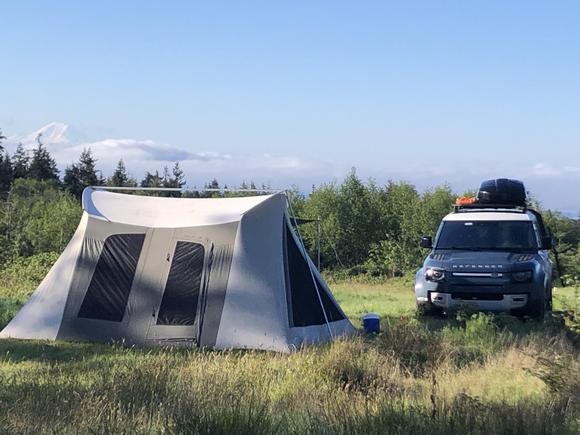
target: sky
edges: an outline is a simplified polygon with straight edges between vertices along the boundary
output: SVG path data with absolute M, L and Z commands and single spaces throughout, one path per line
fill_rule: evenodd
M 342 179 L 353 166 L 361 178 L 373 177 L 379 184 L 391 179 L 408 181 L 423 189 L 448 182 L 457 191 L 477 187 L 482 179 L 501 177 L 521 178 L 544 206 L 578 215 L 580 206 L 580 1 L 369 1 L 215 2 L 171 1 L 31 1 L 3 2 L 0 14 L 0 127 L 6 136 L 8 149 L 42 131 L 61 168 L 75 161 L 83 147 L 90 146 L 106 176 L 121 156 L 135 177 L 180 160 L 190 186 L 199 186 L 213 178 L 232 185 L 251 180 L 280 189 L 295 185 L 308 192 L 312 185 Z

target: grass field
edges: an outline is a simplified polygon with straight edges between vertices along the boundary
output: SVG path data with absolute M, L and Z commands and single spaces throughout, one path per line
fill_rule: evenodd
M 572 318 L 578 304 L 578 293 L 573 289 L 556 289 L 555 314 L 542 323 L 500 316 L 462 314 L 452 318 L 418 319 L 413 315 L 413 296 L 410 283 L 402 278 L 375 283 L 331 282 L 331 286 L 344 309 L 358 327 L 362 313 L 373 311 L 381 313 L 383 332 L 377 337 L 360 336 L 316 348 L 310 347 L 288 355 L 265 352 L 140 349 L 100 344 L 62 343 L 0 340 L 0 433 L 399 433 L 550 434 L 579 433 L 580 365 L 577 318 Z M 4 273 L 0 278 L 0 328 L 11 317 L 36 283 L 37 276 Z

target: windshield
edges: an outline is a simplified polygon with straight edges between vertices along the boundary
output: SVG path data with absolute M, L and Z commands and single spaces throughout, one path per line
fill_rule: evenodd
M 448 221 L 444 222 L 437 240 L 436 249 L 456 249 L 479 250 L 507 250 L 512 251 L 537 249 L 537 244 L 532 223 L 528 221 Z

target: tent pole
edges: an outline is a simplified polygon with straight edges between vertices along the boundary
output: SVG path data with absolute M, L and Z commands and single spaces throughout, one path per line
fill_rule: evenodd
M 324 317 L 329 334 L 331 340 L 335 339 L 334 338 L 328 317 L 320 294 L 320 290 L 312 269 L 313 263 L 310 259 L 308 254 L 302 237 L 298 225 L 296 225 L 296 231 L 302 252 L 302 254 L 307 262 L 312 280 L 314 284 L 318 298 Z M 291 200 L 289 196 L 290 192 L 286 192 L 285 196 L 289 210 L 293 218 L 296 219 L 296 217 L 292 205 Z
M 279 193 L 286 192 L 282 189 L 250 189 L 208 188 L 193 189 L 185 188 L 150 187 L 134 187 L 100 186 L 89 186 L 89 188 L 96 190 L 121 191 L 164 191 L 187 192 L 217 192 L 262 193 Z
M 318 217 L 317 222 L 317 267 L 320 272 L 320 268 L 321 248 L 321 221 L 320 217 Z

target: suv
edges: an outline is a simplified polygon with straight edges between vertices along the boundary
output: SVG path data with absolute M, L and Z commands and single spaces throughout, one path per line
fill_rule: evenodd
M 416 275 L 415 290 L 418 313 L 431 314 L 450 311 L 463 307 L 484 311 L 504 311 L 541 318 L 552 306 L 552 276 L 553 266 L 548 253 L 552 246 L 552 239 L 548 234 L 540 213 L 525 206 L 525 191 L 520 181 L 501 179 L 484 182 L 476 198 L 460 198 L 453 212 L 444 217 L 438 230 L 434 244 L 430 236 L 423 236 L 420 247 L 433 249 Z

